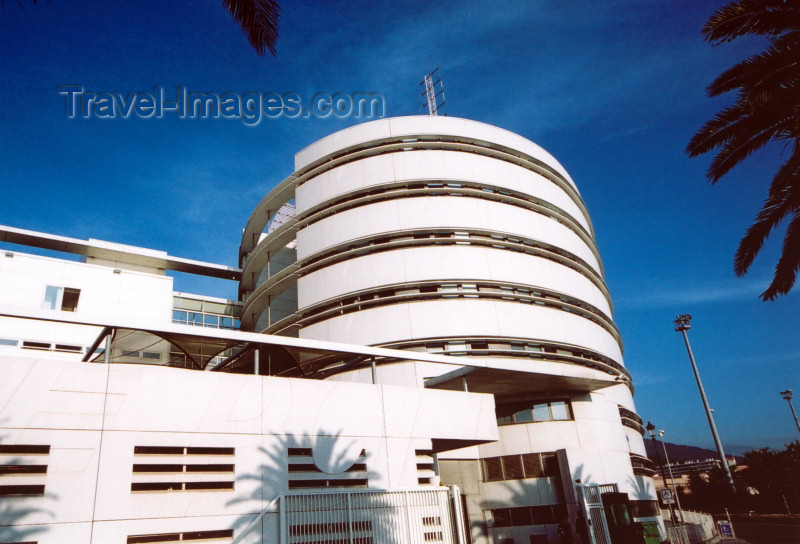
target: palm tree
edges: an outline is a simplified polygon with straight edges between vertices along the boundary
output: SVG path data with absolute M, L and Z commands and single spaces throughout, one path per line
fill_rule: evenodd
M 263 56 L 267 48 L 273 55 L 277 54 L 275 45 L 278 38 L 278 24 L 280 8 L 278 2 L 274 0 L 221 0 L 223 4 L 243 30 L 250 44 L 259 56 Z M 23 7 L 22 0 L 16 0 L 19 7 Z M 36 4 L 38 0 L 30 0 L 32 4 Z M 0 0 L 0 6 L 4 5 L 4 0 Z
M 697 132 L 688 144 L 687 152 L 691 158 L 717 149 L 716 154 L 707 172 L 707 178 L 713 184 L 749 155 L 770 142 L 782 142 L 790 152 L 785 162 L 777 169 L 762 208 L 741 241 L 734 260 L 734 270 L 739 277 L 745 274 L 772 230 L 788 217 L 782 250 L 771 284 L 760 296 L 764 300 L 774 300 L 778 295 L 788 293 L 794 284 L 800 264 L 800 3 L 796 0 L 736 0 L 714 12 L 702 29 L 706 40 L 716 45 L 747 35 L 767 36 L 768 45 L 765 51 L 749 57 L 724 72 L 713 81 L 706 91 L 711 97 L 738 90 L 736 102 L 720 111 Z
M 276 54 L 275 44 L 278 37 L 279 4 L 274 0 L 222 0 L 223 5 L 227 8 L 235 20 L 242 28 L 247 37 L 250 44 L 259 56 L 265 55 L 265 49 L 269 49 L 273 56 Z

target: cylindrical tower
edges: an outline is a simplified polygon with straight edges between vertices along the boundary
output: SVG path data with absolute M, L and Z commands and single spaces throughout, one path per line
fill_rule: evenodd
M 541 147 L 511 132 L 478 122 L 448 117 L 419 116 L 387 119 L 361 124 L 325 137 L 296 154 L 295 172 L 262 200 L 245 227 L 241 250 L 243 273 L 240 294 L 244 302 L 243 329 L 322 340 L 443 353 L 483 362 L 481 368 L 394 362 L 379 367 L 380 382 L 494 393 L 501 441 L 454 454 L 451 463 L 441 456 L 442 479 L 457 480 L 472 470 L 476 481 L 467 506 L 471 520 L 509 537 L 552 533 L 560 516 L 577 517 L 573 482 L 611 484 L 630 497 L 638 518 L 657 517 L 641 423 L 633 408 L 631 379 L 622 362 L 622 340 L 612 317 L 612 305 L 588 212 L 572 179 L 561 165 Z M 306 370 L 336 379 L 371 381 L 371 369 L 356 364 Z M 510 494 L 505 490 L 511 480 L 551 482 Z M 527 508 L 529 513 L 505 520 L 510 506 Z M 537 518 L 546 531 L 529 533 Z

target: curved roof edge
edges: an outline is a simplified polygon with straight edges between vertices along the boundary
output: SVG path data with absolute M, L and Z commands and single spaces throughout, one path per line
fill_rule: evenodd
M 416 116 L 393 117 L 362 123 L 336 132 L 320 139 L 295 154 L 295 172 L 336 150 L 371 140 L 424 133 L 467 137 L 491 142 L 521 151 L 544 162 L 560 173 L 577 190 L 577 186 L 564 168 L 553 155 L 537 144 L 511 131 L 482 122 L 461 118 L 441 116 L 415 115 Z

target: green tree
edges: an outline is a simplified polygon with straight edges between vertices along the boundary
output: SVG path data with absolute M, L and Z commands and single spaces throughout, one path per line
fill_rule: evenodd
M 765 513 L 785 513 L 787 503 L 792 512 L 800 511 L 800 441 L 796 441 L 787 445 L 785 450 L 776 452 L 766 448 L 750 451 L 744 455 L 744 468 L 741 472 L 742 478 L 746 486 L 757 492 L 755 496 L 757 509 Z
M 737 490 L 737 494 L 731 491 L 725 471 L 721 468 L 714 468 L 705 475 L 695 474 L 690 475 L 688 485 L 689 493 L 680 496 L 683 507 L 712 513 L 722 513 L 727 509 L 731 512 L 741 512 L 751 509 L 752 498 L 741 491 L 745 488 L 740 471 L 733 470 L 732 474 Z
M 789 292 L 795 281 L 800 263 L 800 3 L 796 0 L 736 0 L 714 12 L 702 30 L 706 40 L 716 45 L 747 35 L 765 36 L 769 43 L 764 51 L 749 57 L 724 72 L 713 81 L 706 91 L 712 97 L 736 90 L 739 94 L 734 104 L 722 109 L 697 132 L 688 144 L 687 152 L 691 158 L 717 149 L 707 173 L 708 181 L 715 183 L 744 159 L 770 142 L 780 142 L 788 148 L 788 156 L 774 175 L 763 207 L 741 241 L 734 259 L 734 270 L 738 276 L 745 275 L 769 234 L 788 217 L 782 251 L 771 283 L 761 295 L 762 300 L 771 300 Z

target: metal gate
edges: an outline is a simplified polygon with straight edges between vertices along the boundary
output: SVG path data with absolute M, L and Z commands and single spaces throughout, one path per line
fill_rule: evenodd
M 427 490 L 387 491 L 366 490 L 313 493 L 285 493 L 280 500 L 280 516 L 281 542 L 291 544 L 463 544 L 461 503 L 457 489 L 440 488 Z
M 585 513 L 590 521 L 590 535 L 593 544 L 611 544 L 611 541 L 606 522 L 604 509 L 601 496 L 603 491 L 602 486 L 595 484 L 577 484 L 576 489 L 579 500 L 582 499 Z

